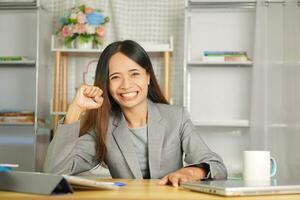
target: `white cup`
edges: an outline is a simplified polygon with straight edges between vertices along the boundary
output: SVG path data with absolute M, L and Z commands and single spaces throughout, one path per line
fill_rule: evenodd
M 271 177 L 275 175 L 277 170 L 277 166 L 276 162 L 274 158 L 270 157 L 270 152 L 268 151 L 244 151 L 243 154 L 243 180 L 248 181 L 269 181 Z

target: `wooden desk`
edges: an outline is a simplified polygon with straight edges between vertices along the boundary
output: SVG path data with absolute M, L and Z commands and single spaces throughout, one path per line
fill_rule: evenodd
M 47 199 L 55 200 L 56 199 L 95 199 L 100 200 L 104 199 L 109 200 L 115 199 L 126 200 L 159 200 L 166 199 L 171 200 L 175 199 L 186 200 L 202 200 L 209 199 L 207 200 L 224 199 L 229 200 L 233 199 L 236 200 L 240 199 L 247 200 L 252 200 L 256 199 L 265 200 L 283 200 L 281 199 L 290 200 L 300 200 L 300 195 L 281 195 L 273 196 L 275 195 L 265 196 L 237 197 L 224 197 L 218 196 L 195 192 L 180 188 L 176 188 L 171 186 L 162 186 L 158 185 L 158 180 L 128 180 L 124 179 L 122 180 L 118 180 L 126 183 L 127 185 L 123 187 L 118 190 L 100 191 L 86 191 L 75 191 L 74 194 L 45 196 L 11 192 L 0 191 L 0 199 L 7 200 L 15 199 L 24 200 Z

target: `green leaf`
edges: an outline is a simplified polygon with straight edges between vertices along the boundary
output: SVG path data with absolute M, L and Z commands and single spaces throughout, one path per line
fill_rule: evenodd
M 107 15 L 104 19 L 104 22 L 101 24 L 105 24 L 109 22 L 110 20 L 110 19 Z
M 76 24 L 77 23 L 77 19 L 73 19 L 69 18 L 69 20 L 68 18 L 69 24 Z
M 82 34 L 81 33 L 78 37 L 78 38 L 80 41 L 81 42 L 88 42 L 92 39 L 92 35 Z
M 85 5 L 81 5 L 80 7 L 79 5 L 79 10 L 84 13 L 85 9 Z
M 103 45 L 103 43 L 102 39 L 97 36 L 95 36 L 94 39 L 94 43 L 97 45 Z

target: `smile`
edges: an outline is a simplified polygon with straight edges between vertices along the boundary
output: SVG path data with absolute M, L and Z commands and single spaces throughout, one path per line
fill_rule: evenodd
M 135 91 L 133 92 L 123 93 L 119 94 L 121 97 L 127 100 L 128 100 L 132 99 L 136 97 L 138 93 L 139 92 Z

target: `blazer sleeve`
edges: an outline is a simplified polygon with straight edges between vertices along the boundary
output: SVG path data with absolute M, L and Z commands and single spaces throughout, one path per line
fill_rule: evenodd
M 75 123 L 65 125 L 63 124 L 59 124 L 55 135 L 48 148 L 48 149 L 44 165 L 44 172 L 48 173 L 61 174 L 77 174 L 91 169 L 96 166 L 99 162 L 95 158 L 96 151 L 95 148 L 96 143 L 95 140 L 94 135 L 88 133 L 80 137 L 79 138 L 80 125 L 80 121 L 73 122 Z
M 192 122 L 187 111 L 183 107 L 181 115 L 182 117 L 181 129 L 180 134 L 181 132 L 182 147 L 185 154 L 184 161 L 190 166 L 194 165 L 198 166 L 202 164 L 208 164 L 209 168 L 208 178 L 217 179 L 223 179 L 227 178 L 227 170 L 225 166 L 221 157 L 217 154 L 209 149 L 192 123 Z

